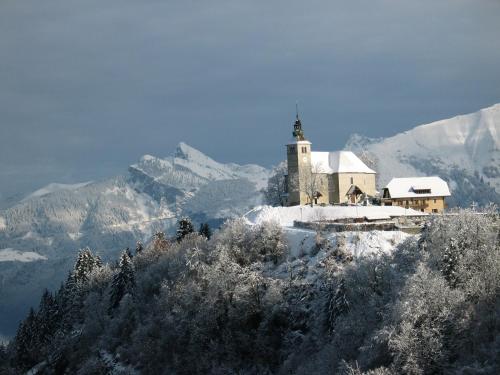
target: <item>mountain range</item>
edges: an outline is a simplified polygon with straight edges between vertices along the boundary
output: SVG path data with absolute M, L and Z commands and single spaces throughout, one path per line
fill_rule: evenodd
M 130 166 L 126 174 L 102 181 L 73 184 L 51 184 L 29 195 L 7 209 L 0 211 L 0 325 L 0 334 L 8 335 L 13 333 L 15 322 L 39 296 L 44 287 L 57 288 L 74 262 L 76 250 L 89 246 L 105 260 L 115 258 L 118 252 L 127 247 L 134 247 L 136 242 L 146 240 L 157 231 L 174 232 L 179 217 L 188 216 L 198 225 L 203 221 L 216 226 L 228 218 L 242 215 L 256 205 L 261 204 L 262 195 L 260 191 L 266 185 L 270 172 L 265 168 L 255 165 L 221 164 L 184 143 L 180 143 L 172 156 L 163 159 L 146 154 L 137 163 Z
M 471 114 L 463 115 L 419 126 L 391 137 L 374 139 L 355 134 L 350 137 L 345 148 L 356 152 L 371 168 L 376 170 L 378 174 L 377 184 L 380 190 L 394 177 L 438 175 L 447 181 L 453 194 L 447 201 L 448 205 L 466 207 L 474 202 L 481 205 L 491 202 L 500 203 L 500 103 Z
M 215 227 L 228 218 L 242 215 L 262 202 L 262 192 L 272 171 L 256 165 L 221 164 L 184 143 L 180 143 L 172 155 L 165 158 L 145 155 L 122 175 L 99 181 L 89 181 L 70 185 L 53 183 L 30 194 L 0 205 L 9 208 L 0 209 L 0 301 L 0 336 L 13 334 L 18 320 L 25 315 L 27 308 L 38 299 L 43 288 L 56 289 L 73 264 L 77 250 L 88 246 L 105 260 L 116 258 L 118 252 L 148 238 L 159 230 L 172 234 L 180 217 L 189 216 L 197 225 L 205 221 Z M 448 201 L 449 206 L 467 206 L 474 202 L 483 204 L 500 202 L 500 104 L 473 113 L 424 125 L 388 138 L 371 139 L 360 135 L 352 135 L 344 149 L 355 151 L 370 167 L 378 172 L 378 188 L 383 187 L 393 177 L 438 175 L 448 181 L 453 195 Z

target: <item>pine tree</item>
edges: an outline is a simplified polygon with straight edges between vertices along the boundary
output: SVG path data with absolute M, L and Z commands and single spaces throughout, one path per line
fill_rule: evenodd
M 457 271 L 460 255 L 460 251 L 459 247 L 455 238 L 451 238 L 449 244 L 444 248 L 442 259 L 441 272 L 452 288 L 456 287 L 458 280 L 457 275 Z
M 89 248 L 85 248 L 80 251 L 77 257 L 77 261 L 75 263 L 73 274 L 76 282 L 80 284 L 85 284 L 88 280 L 90 274 L 93 270 L 97 268 L 102 267 L 102 262 L 99 256 L 94 256 Z
M 208 240 L 211 238 L 212 234 L 211 229 L 208 223 L 203 223 L 200 225 L 199 234 L 204 237 Z
M 5 345 L 1 342 L 0 343 L 0 374 L 1 374 L 3 369 L 7 367 L 8 363 L 7 365 L 8 358 L 7 349 Z
M 176 238 L 178 242 L 182 241 L 186 235 L 187 236 L 189 234 L 194 232 L 194 229 L 192 223 L 189 218 L 184 218 L 179 221 L 178 226 Z
M 56 301 L 53 295 L 46 289 L 43 294 L 40 302 L 39 309 L 37 313 L 38 341 L 43 345 L 48 344 L 51 340 L 55 333 L 57 328 L 58 308 Z
M 132 260 L 133 256 L 132 252 L 131 252 L 129 247 L 128 246 L 125 250 L 125 251 L 129 257 L 130 258 L 131 258 Z
M 136 250 L 135 248 L 136 254 L 136 255 L 141 253 L 143 251 L 144 247 L 142 243 L 143 242 L 138 241 L 136 244 Z
M 78 282 L 74 273 L 70 273 L 67 278 L 59 297 L 58 306 L 61 313 L 61 327 L 63 331 L 70 331 L 74 325 L 80 323 L 82 319 L 83 299 L 84 297 L 82 287 L 82 283 Z
M 14 340 L 14 347 L 15 353 L 14 360 L 17 368 L 25 370 L 29 369 L 37 363 L 37 344 L 35 336 L 36 332 L 36 316 L 34 310 L 30 309 L 28 316 L 20 325 Z
M 132 293 L 133 289 L 135 285 L 135 274 L 132 262 L 129 256 L 125 250 L 121 255 L 119 265 L 119 269 L 118 273 L 114 277 L 112 283 L 111 293 L 110 300 L 110 311 L 114 309 L 119 306 L 120 302 L 124 296 L 128 293 Z

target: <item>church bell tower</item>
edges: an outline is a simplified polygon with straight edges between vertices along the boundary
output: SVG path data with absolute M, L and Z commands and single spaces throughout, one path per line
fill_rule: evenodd
M 293 141 L 287 145 L 287 152 L 288 174 L 287 180 L 288 196 L 288 206 L 307 204 L 307 197 L 305 193 L 305 182 L 303 177 L 307 173 L 311 174 L 311 142 L 307 141 L 304 135 L 300 118 L 297 109 L 296 118 L 293 128 Z

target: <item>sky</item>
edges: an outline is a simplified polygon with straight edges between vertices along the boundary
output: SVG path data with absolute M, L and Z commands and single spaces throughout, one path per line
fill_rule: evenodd
M 128 166 L 144 154 L 168 156 L 182 140 L 221 162 L 254 163 L 266 166 L 274 165 L 284 158 L 284 146 L 290 139 L 297 101 L 306 135 L 316 150 L 340 150 L 353 132 L 373 137 L 387 137 L 421 124 L 479 110 L 500 101 L 500 0 L 351 0 L 347 1 L 287 0 L 222 1 L 166 0 L 1 0 L 0 5 L 0 200 L 25 194 L 50 182 L 71 183 L 99 179 L 125 173 Z

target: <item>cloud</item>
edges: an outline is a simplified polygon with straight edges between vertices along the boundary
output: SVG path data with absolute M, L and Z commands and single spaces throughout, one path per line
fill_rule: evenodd
M 332 149 L 341 147 L 350 133 L 357 132 L 372 136 L 387 136 L 425 122 L 472 111 L 500 101 L 500 52 L 498 48 L 500 4 L 494 1 L 471 2 L 463 0 L 403 2 L 385 0 L 365 1 L 215 1 L 209 2 L 144 0 L 77 1 L 73 0 L 20 1 L 6 0 L 0 6 L 0 83 L 0 191 L 5 192 L 5 176 L 11 176 L 10 186 L 38 187 L 49 178 L 65 183 L 69 177 L 79 181 L 122 171 L 142 153 L 167 155 L 181 139 L 224 161 L 253 162 L 269 165 L 278 162 L 283 156 L 282 144 L 288 140 L 296 101 L 300 101 L 304 127 L 317 148 Z M 36 173 L 49 164 L 50 173 Z M 14 177 L 12 169 L 19 171 L 25 177 Z

